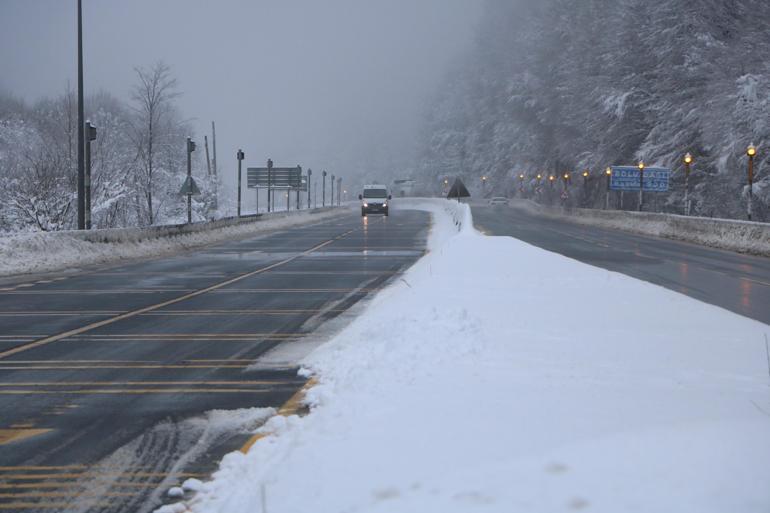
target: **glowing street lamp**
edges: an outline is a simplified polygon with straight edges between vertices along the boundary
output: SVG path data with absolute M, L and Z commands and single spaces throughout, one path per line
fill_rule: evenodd
M 607 179 L 606 191 L 605 202 L 605 210 L 609 209 L 610 187 L 611 177 L 612 175 L 612 171 L 611 167 L 607 167 L 605 171 L 605 175 Z
M 549 181 L 551 185 L 552 187 L 554 183 L 556 179 L 556 177 L 554 175 L 550 175 L 549 177 Z
M 752 220 L 752 207 L 753 191 L 754 159 L 756 155 L 756 147 L 751 143 L 747 149 L 747 155 L 749 159 L 748 168 L 748 184 L 749 188 L 748 205 L 747 213 L 748 215 L 748 220 Z
M 644 173 L 645 165 L 643 161 L 640 161 L 638 165 L 640 172 L 640 184 L 639 199 L 639 203 L 638 210 L 641 212 L 643 209 L 643 193 Z
M 684 204 L 684 210 L 685 215 L 690 215 L 689 188 L 689 181 L 690 167 L 693 161 L 692 155 L 688 152 L 684 157 L 683 160 L 685 168 L 685 181 Z

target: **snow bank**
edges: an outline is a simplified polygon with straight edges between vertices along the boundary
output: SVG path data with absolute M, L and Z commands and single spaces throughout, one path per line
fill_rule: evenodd
M 211 222 L 129 229 L 21 233 L 0 237 L 0 276 L 56 271 L 71 268 L 77 268 L 135 258 L 156 257 L 221 241 L 253 235 L 272 230 L 314 222 L 347 213 L 348 209 L 317 209 L 301 211 L 283 212 L 265 215 L 226 219 Z
M 275 417 L 262 429 L 273 434 L 258 441 L 247 454 L 231 453 L 188 506 L 195 513 L 322 512 L 510 512 L 597 511 L 757 512 L 770 510 L 770 391 L 764 337 L 770 327 L 651 284 L 577 262 L 511 238 L 482 236 L 469 227 L 457 233 L 456 221 L 469 207 L 431 200 L 421 207 L 434 213 L 430 253 L 409 270 L 406 277 L 377 295 L 364 314 L 304 362 L 320 381 L 306 396 L 313 409 L 307 417 Z
M 640 234 L 675 239 L 732 251 L 770 256 L 770 224 L 766 223 L 654 213 L 611 210 L 607 211 L 591 209 L 572 209 L 568 211 L 558 208 L 540 205 L 528 200 L 511 200 L 510 206 L 549 217 L 561 219 L 576 223 L 622 230 Z

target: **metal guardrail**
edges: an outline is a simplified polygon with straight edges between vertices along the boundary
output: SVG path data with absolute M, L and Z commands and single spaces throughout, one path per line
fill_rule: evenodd
M 623 230 L 643 235 L 648 235 L 684 241 L 737 252 L 766 256 L 770 256 L 770 223 L 688 216 L 673 214 L 611 210 L 602 210 L 575 208 L 567 210 L 560 208 L 544 206 L 527 200 L 511 200 L 510 205 L 514 208 L 523 209 L 535 213 L 583 224 L 587 224 Z
M 226 227 L 234 226 L 290 216 L 300 213 L 306 213 L 315 214 L 332 210 L 332 206 L 307 210 L 301 210 L 244 215 L 240 217 L 234 216 L 208 221 L 144 227 L 140 228 L 125 228 L 103 229 L 84 231 L 75 230 L 58 232 L 78 239 L 96 243 L 127 242 L 135 242 L 201 232 Z

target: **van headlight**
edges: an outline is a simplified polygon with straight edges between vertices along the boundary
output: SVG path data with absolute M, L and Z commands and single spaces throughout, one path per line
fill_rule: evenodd
M 368 203 L 364 202 L 363 205 L 364 207 L 368 207 Z
M 382 206 L 385 207 L 387 207 L 387 203 L 385 201 Z

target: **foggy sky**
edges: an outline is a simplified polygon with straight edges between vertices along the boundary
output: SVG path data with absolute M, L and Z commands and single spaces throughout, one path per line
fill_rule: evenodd
M 216 120 L 219 166 L 229 166 L 228 179 L 233 175 L 235 149 L 243 147 L 248 165 L 261 165 L 269 155 L 278 165 L 301 165 L 350 177 L 355 173 L 368 174 L 361 164 L 408 157 L 427 101 L 451 66 L 470 45 L 483 0 L 132 0 L 128 1 L 84 0 L 84 49 L 86 94 L 103 89 L 125 100 L 135 79 L 134 66 L 150 66 L 160 59 L 170 65 L 183 93 L 178 102 L 184 116 L 193 118 L 198 141 Z M 0 0 L 0 88 L 31 102 L 40 97 L 61 95 L 68 81 L 76 87 L 76 0 Z

